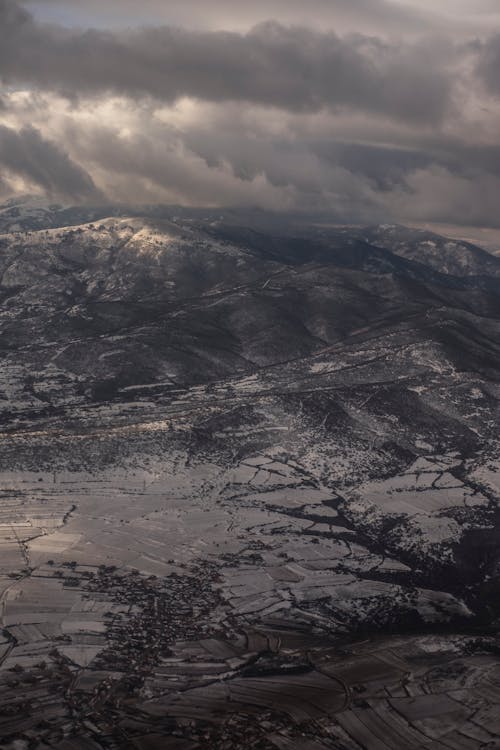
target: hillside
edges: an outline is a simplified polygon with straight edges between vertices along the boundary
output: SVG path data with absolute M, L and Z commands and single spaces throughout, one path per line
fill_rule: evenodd
M 245 225 L 235 211 L 228 221 L 208 211 L 97 209 L 6 204 L 0 211 L 0 494 L 0 585 L 3 634 L 0 638 L 1 747 L 110 748 L 241 748 L 330 750 L 389 747 L 487 747 L 497 733 L 500 675 L 498 658 L 500 533 L 499 508 L 500 289 L 499 260 L 477 247 L 401 227 L 324 229 L 314 226 Z

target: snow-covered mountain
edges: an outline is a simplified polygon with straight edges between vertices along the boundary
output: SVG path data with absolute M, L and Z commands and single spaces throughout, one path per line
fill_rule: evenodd
M 361 235 L 366 241 L 383 247 L 402 257 L 425 264 L 441 272 L 452 275 L 459 276 L 492 275 L 500 277 L 500 258 L 475 245 L 468 242 L 446 238 L 425 230 L 415 229 L 397 225 L 381 225 L 362 230 Z
M 31 202 L 0 207 L 0 746 L 11 748 L 204 748 L 377 748 L 430 747 L 438 734 L 441 748 L 488 746 L 498 717 L 499 542 L 500 536 L 500 279 L 497 260 L 477 247 L 401 227 L 327 228 L 313 224 L 245 223 L 242 215 L 172 208 L 118 209 L 47 206 Z M 376 744 L 365 737 L 373 725 Z

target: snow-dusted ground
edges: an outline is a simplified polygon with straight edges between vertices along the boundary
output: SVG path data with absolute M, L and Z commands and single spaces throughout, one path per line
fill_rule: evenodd
M 356 750 L 494 747 L 500 692 L 495 630 L 498 624 L 499 461 L 496 293 L 483 281 L 465 281 L 481 258 L 467 246 L 458 261 L 464 274 L 440 286 L 431 272 L 374 253 L 354 268 L 323 254 L 314 262 L 301 261 L 302 239 L 289 262 L 276 238 L 251 237 L 194 222 L 116 217 L 51 226 L 52 211 L 38 205 L 18 217 L 2 213 L 0 329 L 4 346 L 0 374 L 0 707 L 0 746 L 27 748 L 163 748 L 166 736 L 174 749 L 263 747 Z M 401 256 L 435 256 L 441 245 L 433 239 L 410 236 L 396 249 Z M 400 228 L 385 226 L 375 234 L 399 242 Z M 446 244 L 446 260 L 458 249 Z

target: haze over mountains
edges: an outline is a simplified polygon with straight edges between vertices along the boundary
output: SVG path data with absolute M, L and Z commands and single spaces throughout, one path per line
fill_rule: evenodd
M 242 748 L 367 749 L 497 747 L 500 688 L 498 656 L 500 529 L 499 496 L 500 259 L 473 245 L 397 225 L 335 227 L 262 215 L 245 224 L 243 212 L 168 208 L 89 208 L 9 201 L 0 208 L 0 467 L 1 471 L 0 556 L 3 639 L 0 648 L 1 745 L 5 747 L 108 748 Z

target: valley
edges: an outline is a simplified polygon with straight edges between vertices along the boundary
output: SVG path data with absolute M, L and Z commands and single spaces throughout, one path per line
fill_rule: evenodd
M 399 227 L 341 229 L 305 225 L 249 229 L 232 217 L 154 209 L 144 215 L 50 208 L 31 210 L 7 205 L 0 213 L 0 616 L 0 747 L 71 750 L 118 748 L 317 750 L 481 749 L 499 747 L 500 655 L 500 442 L 498 433 L 500 386 L 500 260 L 480 249 Z

